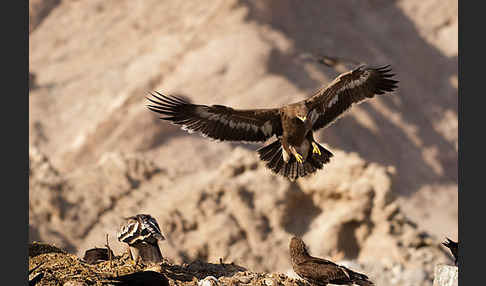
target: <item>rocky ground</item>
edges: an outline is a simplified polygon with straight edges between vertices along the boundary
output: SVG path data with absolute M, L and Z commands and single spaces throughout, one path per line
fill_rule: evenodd
M 88 248 L 104 246 L 106 235 L 116 256 L 122 257 L 125 251 L 114 235 L 123 217 L 147 212 L 155 217 L 169 239 L 159 244 L 168 264 L 181 266 L 193 262 L 215 264 L 232 262 L 265 279 L 274 273 L 284 275 L 281 282 L 293 278 L 288 255 L 288 242 L 292 235 L 302 236 L 313 255 L 326 257 L 368 274 L 377 285 L 431 285 L 434 265 L 452 262 L 440 243 L 447 236 L 457 241 L 457 2 L 432 0 L 374 1 L 204 1 L 30 1 L 30 70 L 33 75 L 29 99 L 29 158 L 29 241 L 49 242 L 80 258 Z M 199 103 L 232 105 L 243 108 L 276 106 L 304 98 L 317 88 L 333 79 L 345 67 L 333 68 L 302 60 L 301 55 L 309 52 L 349 58 L 372 64 L 391 64 L 400 81 L 399 90 L 390 96 L 378 98 L 356 107 L 331 127 L 318 133 L 318 139 L 335 154 L 330 164 L 316 175 L 293 183 L 274 175 L 263 166 L 254 151 L 259 146 L 212 142 L 196 135 L 190 135 L 160 120 L 145 108 L 147 91 L 156 90 L 171 94 L 182 94 Z
M 160 244 L 164 257 L 176 265 L 198 261 L 217 263 L 222 259 L 225 263 L 234 263 L 252 271 L 286 274 L 295 278 L 289 263 L 288 243 L 292 235 L 301 235 L 314 255 L 325 257 L 367 273 L 378 285 L 431 285 L 434 268 L 437 263 L 451 263 L 450 256 L 440 244 L 440 239 L 431 235 L 408 218 L 401 210 L 391 190 L 395 170 L 365 161 L 357 155 L 336 151 L 336 158 L 326 170 L 328 176 L 316 176 L 293 183 L 283 178 L 270 175 L 254 152 L 239 147 L 217 168 L 192 174 L 182 174 L 161 167 L 143 155 L 106 154 L 97 165 L 79 169 L 65 177 L 51 165 L 48 159 L 35 148 L 30 148 L 30 189 L 30 205 L 40 206 L 30 209 L 30 230 L 33 237 L 48 237 L 49 242 L 63 246 L 65 250 L 81 257 L 90 248 L 103 246 L 108 234 L 108 243 L 116 255 L 123 255 L 127 250 L 116 238 L 116 232 L 125 217 L 138 213 L 149 213 L 157 219 L 168 239 Z

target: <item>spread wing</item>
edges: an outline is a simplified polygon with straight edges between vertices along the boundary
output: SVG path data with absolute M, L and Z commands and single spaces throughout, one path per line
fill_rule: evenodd
M 338 265 L 330 261 L 323 259 L 313 257 L 297 265 L 300 273 L 305 273 L 305 278 L 316 281 L 321 281 L 346 280 L 350 280 L 350 276 L 347 272 L 345 268 Z
M 391 79 L 395 74 L 390 73 L 391 70 L 390 65 L 376 68 L 361 66 L 351 71 L 344 73 L 339 76 L 330 84 L 326 87 L 320 90 L 313 96 L 305 100 L 306 104 L 311 111 L 309 116 L 313 122 L 313 130 L 317 130 L 328 125 L 337 119 L 355 103 L 360 103 L 366 99 L 374 97 L 377 94 L 383 94 L 394 90 L 398 81 Z
M 174 96 L 166 96 L 157 92 L 151 94 L 153 98 L 146 98 L 153 104 L 146 106 L 152 111 L 164 115 L 161 119 L 168 120 L 175 124 L 182 125 L 183 129 L 191 133 L 198 132 L 205 136 L 222 141 L 239 141 L 256 142 L 265 141 L 274 135 L 279 136 L 282 134 L 282 127 L 279 113 L 279 109 L 267 109 L 239 110 L 220 105 L 213 105 L 209 106 L 192 104 L 182 98 Z

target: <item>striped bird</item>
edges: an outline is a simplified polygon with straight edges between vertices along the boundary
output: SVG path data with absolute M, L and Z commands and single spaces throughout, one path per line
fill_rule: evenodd
M 124 223 L 120 227 L 120 229 L 117 233 L 117 237 L 119 241 L 128 244 L 130 251 L 130 255 L 136 264 L 139 260 L 158 261 L 163 258 L 158 245 L 158 241 L 166 240 L 165 236 L 163 235 L 157 222 L 151 215 L 145 214 L 137 214 L 137 215 L 126 218 Z
M 312 96 L 304 100 L 278 108 L 260 109 L 235 109 L 221 105 L 203 105 L 193 104 L 179 96 L 167 96 L 157 92 L 151 93 L 151 98 L 147 98 L 150 102 L 147 107 L 152 111 L 164 115 L 160 118 L 181 126 L 190 133 L 195 132 L 219 141 L 265 142 L 275 135 L 276 140 L 257 151 L 261 159 L 266 162 L 266 166 L 274 172 L 293 180 L 315 172 L 329 162 L 333 154 L 314 140 L 313 132 L 322 128 L 328 127 L 355 103 L 360 103 L 369 98 L 373 98 L 377 94 L 383 94 L 394 90 L 398 81 L 393 80 L 390 66 L 372 67 L 361 65 L 353 70 L 340 75 L 328 85 L 320 89 Z

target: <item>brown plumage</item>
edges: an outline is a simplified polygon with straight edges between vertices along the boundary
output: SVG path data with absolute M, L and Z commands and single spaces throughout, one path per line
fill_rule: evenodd
M 295 273 L 310 283 L 317 285 L 326 285 L 329 283 L 340 285 L 350 285 L 354 284 L 362 286 L 368 286 L 375 285 L 368 278 L 366 275 L 353 271 L 343 266 L 334 263 L 328 260 L 310 256 L 304 243 L 299 237 L 292 237 L 289 246 L 292 267 Z
M 147 99 L 152 103 L 147 106 L 150 110 L 165 116 L 160 118 L 179 125 L 190 133 L 197 132 L 216 140 L 229 141 L 263 142 L 274 136 L 278 139 L 257 151 L 260 157 L 273 172 L 293 180 L 315 172 L 329 162 L 333 154 L 327 150 L 314 140 L 313 131 L 326 127 L 337 119 L 355 103 L 359 103 L 378 94 L 383 94 L 394 90 L 398 81 L 390 79 L 394 76 L 388 66 L 374 68 L 361 66 L 353 70 L 342 74 L 327 86 L 320 89 L 312 96 L 304 100 L 278 108 L 262 109 L 236 109 L 220 105 L 201 105 L 193 104 L 180 97 L 163 95 L 157 92 L 152 93 L 152 98 Z
M 448 248 L 452 254 L 454 258 L 454 262 L 455 266 L 458 266 L 458 242 L 455 242 L 451 240 L 448 238 L 445 239 L 447 240 L 441 243 Z

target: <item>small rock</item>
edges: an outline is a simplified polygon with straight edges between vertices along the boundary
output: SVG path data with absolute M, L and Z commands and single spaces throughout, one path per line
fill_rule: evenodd
M 458 284 L 458 268 L 457 266 L 453 266 L 441 264 L 437 265 L 436 266 L 434 272 L 434 277 L 433 286 L 457 286 Z
M 215 286 L 219 285 L 219 283 L 218 279 L 213 276 L 208 276 L 203 279 L 199 281 L 197 285 L 200 286 Z
M 247 277 L 242 277 L 238 278 L 241 283 L 246 284 L 250 283 L 252 279 L 250 278 L 252 277 L 249 277 L 245 276 Z

